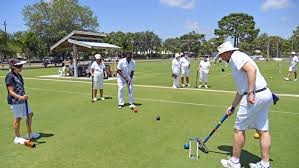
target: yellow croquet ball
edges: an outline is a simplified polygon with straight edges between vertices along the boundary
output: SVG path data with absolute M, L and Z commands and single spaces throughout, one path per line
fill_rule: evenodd
M 254 136 L 255 139 L 259 139 L 259 134 L 257 133 L 255 133 Z

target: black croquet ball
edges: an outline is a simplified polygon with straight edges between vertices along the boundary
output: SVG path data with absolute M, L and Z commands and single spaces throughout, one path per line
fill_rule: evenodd
M 160 120 L 160 116 L 156 116 L 156 120 L 159 121 Z

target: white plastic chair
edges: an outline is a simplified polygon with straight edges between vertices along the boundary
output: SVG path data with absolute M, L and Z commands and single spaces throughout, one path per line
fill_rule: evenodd
M 63 67 L 58 69 L 58 75 L 63 76 L 65 76 L 65 72 L 66 68 L 64 65 Z

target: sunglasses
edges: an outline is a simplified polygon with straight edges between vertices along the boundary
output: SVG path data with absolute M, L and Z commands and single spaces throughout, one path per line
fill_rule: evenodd
M 15 65 L 14 67 L 18 69 L 22 68 L 23 66 L 23 64 L 19 65 Z

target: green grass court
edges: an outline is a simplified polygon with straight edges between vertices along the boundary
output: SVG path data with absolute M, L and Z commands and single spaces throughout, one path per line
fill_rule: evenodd
M 37 76 L 57 74 L 57 68 L 37 69 L 24 69 L 23 74 L 26 92 L 29 96 L 29 103 L 35 115 L 33 122 L 33 130 L 41 133 L 45 136 L 37 140 L 40 142 L 34 150 L 20 145 L 13 144 L 12 115 L 6 100 L 7 93 L 4 80 L 7 71 L 0 71 L 1 83 L 0 106 L 1 110 L 0 125 L 0 163 L 2 168 L 101 168 L 182 168 L 191 167 L 212 168 L 221 167 L 220 159 L 227 157 L 231 151 L 233 128 L 235 115 L 226 120 L 206 144 L 211 151 L 207 154 L 200 152 L 199 160 L 189 160 L 188 151 L 183 149 L 183 144 L 187 142 L 188 137 L 196 137 L 205 138 L 215 126 L 224 114 L 226 109 L 232 101 L 234 93 L 224 93 L 220 91 L 235 91 L 235 86 L 228 67 L 223 74 L 220 65 L 213 65 L 209 77 L 209 89 L 218 91 L 212 92 L 194 88 L 196 72 L 195 61 L 192 65 L 191 83 L 193 87 L 189 89 L 172 89 L 171 71 L 171 60 L 166 61 L 146 62 L 137 62 L 137 67 L 134 90 L 136 102 L 138 106 L 139 112 L 135 113 L 127 107 L 117 111 L 117 86 L 116 81 L 106 81 L 104 87 L 104 95 L 113 99 L 91 103 L 90 92 L 91 82 L 84 80 L 75 80 L 78 82 L 66 82 L 62 79 L 56 80 L 43 80 Z M 299 129 L 296 122 L 299 118 L 299 82 L 282 80 L 288 69 L 288 63 L 260 62 L 259 67 L 267 81 L 270 88 L 275 93 L 292 95 L 281 96 L 278 105 L 272 106 L 270 114 L 270 128 L 272 136 L 271 164 L 273 168 L 297 167 L 297 159 L 299 151 Z M 254 129 L 247 132 L 246 142 L 241 159 L 242 167 L 248 167 L 248 162 L 255 162 L 260 160 L 259 141 L 253 138 Z M 24 119 L 21 126 L 22 136 L 26 132 Z M 161 117 L 160 121 L 154 120 L 157 115 Z

